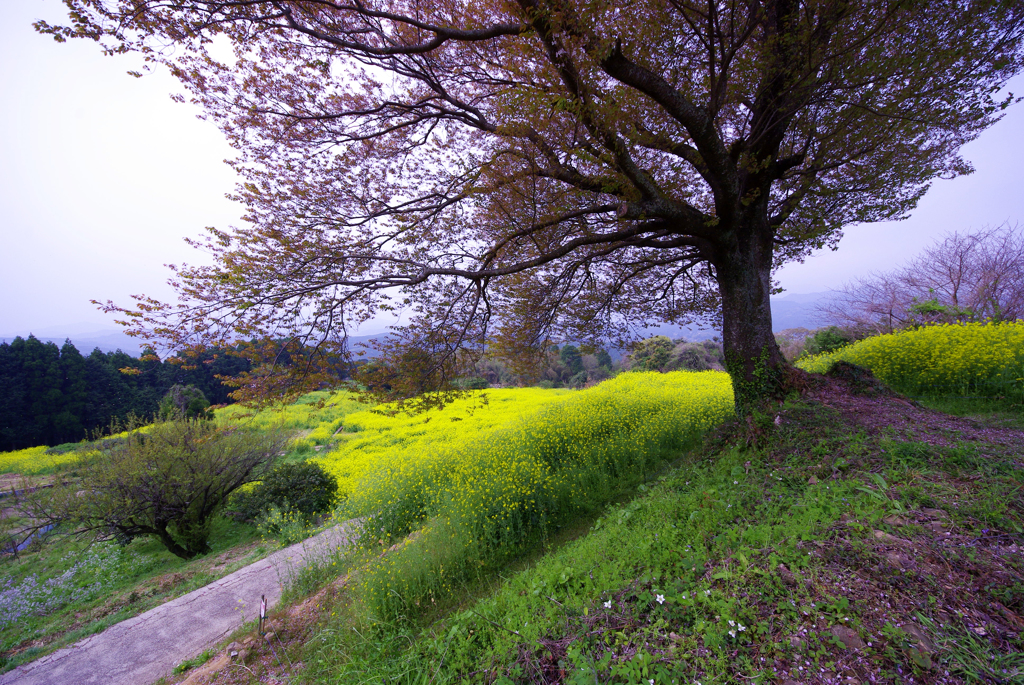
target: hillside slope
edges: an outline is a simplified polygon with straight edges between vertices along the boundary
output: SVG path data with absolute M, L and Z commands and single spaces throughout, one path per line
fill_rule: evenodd
M 303 682 L 672 683 L 905 683 L 1024 682 L 1024 557 L 1024 433 L 936 413 L 892 394 L 870 378 L 852 374 L 843 379 L 808 376 L 804 394 L 758 422 L 735 423 L 710 434 L 704 445 L 683 455 L 673 470 L 639 489 L 633 498 L 548 540 L 546 554 L 528 556 L 496 576 L 465 585 L 465 602 L 453 607 L 409 607 L 406 617 L 384 622 L 361 607 L 358 559 L 336 560 L 350 570 L 337 582 L 329 567 L 321 569 L 319 591 L 276 618 L 275 632 L 300 668 L 290 666 L 257 641 L 243 668 L 229 668 L 193 681 L 242 682 L 291 674 Z M 375 558 L 418 543 L 416 533 L 406 542 L 373 554 Z

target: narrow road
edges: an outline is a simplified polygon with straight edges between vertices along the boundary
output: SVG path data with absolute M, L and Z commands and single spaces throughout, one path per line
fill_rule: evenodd
M 279 601 L 284 586 L 310 560 L 325 557 L 347 543 L 357 524 L 351 521 L 325 531 L 312 538 L 279 551 L 204 587 L 110 627 L 104 631 L 1 675 L 0 685 L 149 685 L 160 678 L 171 674 L 178 664 L 195 656 L 229 635 L 246 622 L 257 619 L 261 594 L 267 597 L 269 608 Z

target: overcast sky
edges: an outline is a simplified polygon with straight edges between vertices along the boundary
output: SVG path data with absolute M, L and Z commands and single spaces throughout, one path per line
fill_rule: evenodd
M 56 0 L 19 0 L 8 5 L 0 32 L 0 211 L 0 335 L 68 331 L 111 326 L 113 317 L 98 312 L 90 299 L 128 303 L 135 292 L 169 300 L 165 263 L 204 262 L 204 256 L 185 245 L 182 238 L 201 235 L 203 227 L 238 225 L 241 211 L 224 197 L 233 187 L 233 173 L 222 161 L 233 153 L 212 124 L 198 120 L 195 107 L 173 103 L 168 94 L 180 89 L 170 76 L 160 72 L 137 80 L 125 73 L 140 66 L 135 56 L 103 57 L 95 44 L 82 41 L 60 44 L 35 33 L 30 24 L 41 18 L 59 22 L 63 5 Z M 891 269 L 910 258 L 942 233 L 1024 219 L 1024 186 L 1020 161 L 1024 156 L 1024 102 L 964 151 L 978 171 L 970 177 L 937 182 L 911 218 L 903 222 L 850 227 L 837 252 L 826 252 L 780 270 L 781 283 L 791 294 L 825 291 L 867 271 Z M 1024 94 L 1024 77 L 1017 77 L 1009 89 Z

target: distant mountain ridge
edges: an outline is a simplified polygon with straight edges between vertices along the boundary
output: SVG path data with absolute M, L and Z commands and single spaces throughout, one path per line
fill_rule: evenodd
M 794 328 L 805 328 L 813 330 L 823 325 L 816 311 L 817 306 L 831 294 L 826 291 L 821 292 L 802 294 L 785 294 L 771 298 L 773 328 L 774 332 Z
M 32 334 L 42 342 L 52 342 L 60 347 L 66 340 L 70 340 L 76 349 L 85 356 L 91 353 L 93 349 L 98 348 L 103 352 L 110 353 L 120 350 L 134 357 L 139 357 L 141 341 L 127 335 L 118 329 L 98 327 L 79 324 L 74 324 L 67 326 L 54 326 L 38 328 L 24 332 L 0 334 L 0 343 L 11 343 L 17 336 L 26 339 Z
M 88 355 L 96 348 L 105 353 L 111 353 L 119 350 L 135 357 L 139 357 L 145 341 L 127 335 L 118 328 L 98 328 L 94 325 L 73 324 L 66 326 L 54 326 L 39 328 L 22 333 L 0 334 L 0 343 L 11 343 L 17 336 L 26 339 L 31 335 L 43 343 L 51 342 L 60 347 L 68 339 L 81 354 Z M 359 355 L 360 349 L 356 345 L 377 338 L 384 337 L 386 333 L 373 334 L 349 337 L 349 345 L 353 347 L 357 357 L 371 358 L 377 356 L 373 349 Z
M 142 341 L 127 335 L 118 328 L 98 326 L 90 323 L 77 323 L 61 326 L 48 326 L 21 333 L 9 334 L 0 334 L 0 342 L 10 343 L 17 337 L 27 338 L 31 334 L 43 342 L 53 342 L 59 346 L 69 339 L 82 355 L 87 355 L 95 348 L 108 353 L 120 350 L 134 357 L 139 357 Z M 795 328 L 815 329 L 821 325 L 815 312 L 816 305 L 828 296 L 828 292 L 800 294 L 786 294 L 771 298 L 773 326 L 774 332 Z M 648 335 L 665 335 L 674 339 L 684 338 L 691 341 L 705 340 L 720 335 L 719 330 L 663 325 L 649 328 Z M 349 343 L 354 347 L 371 339 L 385 337 L 387 332 L 349 337 Z M 360 357 L 376 357 L 372 350 L 367 354 L 356 354 Z

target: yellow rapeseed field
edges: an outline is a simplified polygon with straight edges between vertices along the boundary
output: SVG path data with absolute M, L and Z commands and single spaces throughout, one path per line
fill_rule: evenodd
M 415 529 L 422 529 L 416 543 L 379 561 L 366 578 L 367 599 L 383 614 L 401 610 L 400 605 L 451 591 L 450 581 L 471 566 L 499 562 L 537 534 L 579 512 L 602 504 L 624 486 L 638 481 L 672 452 L 733 413 L 733 399 L 730 378 L 722 372 L 628 373 L 581 392 L 532 388 L 481 391 L 444 409 L 414 416 L 362 412 L 346 417 L 346 426 L 361 431 L 334 451 L 315 459 L 340 480 L 342 496 L 347 497 L 342 516 L 365 516 L 364 543 L 385 543 Z
M 319 391 L 305 394 L 293 404 L 267 409 L 254 413 L 250 409 L 237 405 L 231 405 L 215 410 L 215 418 L 220 423 L 243 423 L 260 429 L 312 429 L 317 430 L 329 424 L 339 422 L 345 415 L 365 409 L 366 405 L 357 401 L 352 393 L 345 391 Z
M 869 338 L 831 353 L 819 355 L 799 361 L 796 366 L 811 372 L 824 373 L 835 361 L 845 360 L 871 369 L 875 376 L 900 392 L 921 396 L 989 396 L 1024 397 L 1024 321 L 1017 322 L 953 324 L 930 326 Z
M 19 473 L 25 475 L 35 475 L 47 472 L 65 464 L 77 461 L 84 456 L 90 456 L 98 453 L 94 450 L 89 452 L 84 455 L 77 451 L 70 451 L 62 453 L 48 454 L 46 446 L 38 446 L 15 451 L 0 453 L 0 473 Z

